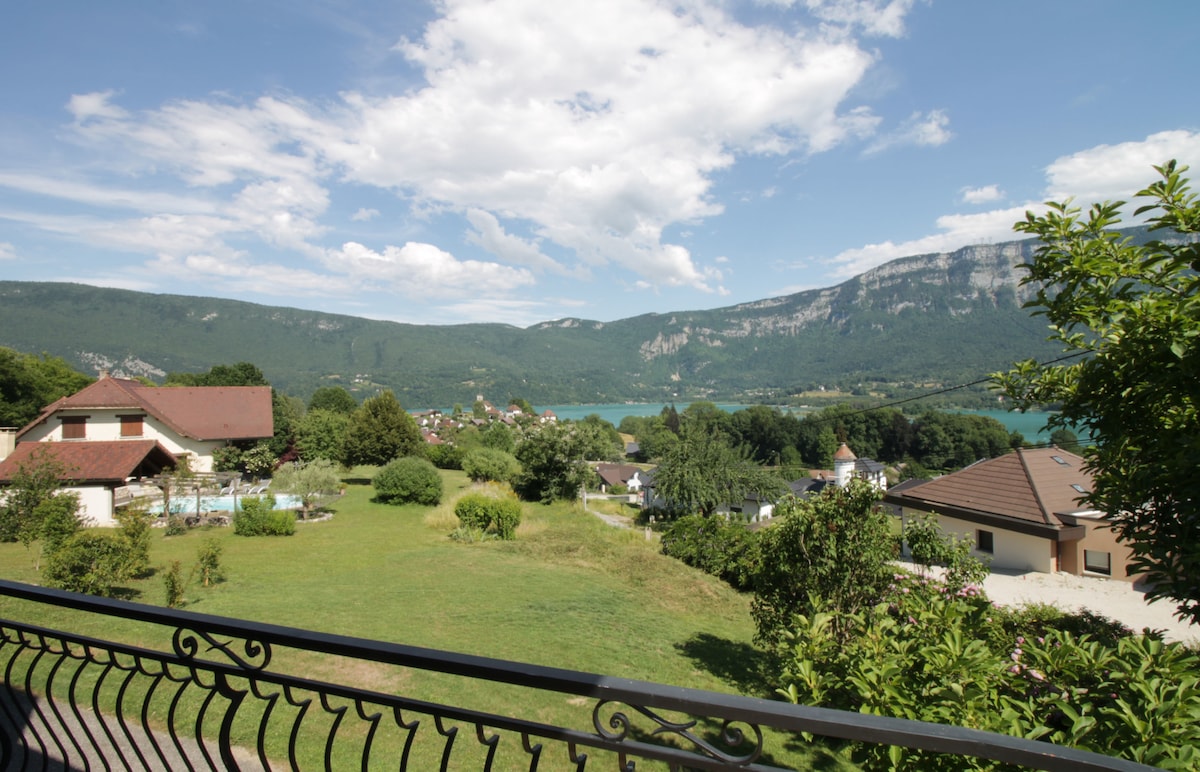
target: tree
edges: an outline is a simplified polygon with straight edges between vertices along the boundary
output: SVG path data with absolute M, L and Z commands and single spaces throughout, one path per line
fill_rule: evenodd
M 343 386 L 328 386 L 318 388 L 311 397 L 307 406 L 308 411 L 319 410 L 325 410 L 349 416 L 357 409 L 358 404 L 354 397 Z
M 523 467 L 513 484 L 515 491 L 525 500 L 549 503 L 557 499 L 572 499 L 594 474 L 586 463 L 585 444 L 575 425 L 564 423 L 552 423 L 543 426 L 535 432 L 524 439 L 516 449 L 515 455 Z
M 785 490 L 783 482 L 731 447 L 718 435 L 705 429 L 688 427 L 678 442 L 667 449 L 654 473 L 655 490 L 667 503 L 667 508 L 677 513 L 710 515 L 721 505 L 740 504 L 746 496 L 753 494 L 772 498 Z
M 344 455 L 344 445 L 351 415 L 324 408 L 310 408 L 296 426 L 296 445 L 301 458 L 307 462 L 323 459 L 340 463 Z
M 270 386 L 264 375 L 256 365 L 248 362 L 240 362 L 233 365 L 214 365 L 208 373 L 182 373 L 172 372 L 168 374 L 164 382 L 166 386 Z
M 0 509 L 0 541 L 12 542 L 19 541 L 27 547 L 43 535 L 43 518 L 46 511 L 38 509 L 44 501 L 54 497 L 68 471 L 48 449 L 36 448 L 26 461 L 22 462 L 14 473 Z
M 336 494 L 341 484 L 334 462 L 322 457 L 306 463 L 300 462 L 283 464 L 275 473 L 272 482 L 272 489 L 280 492 L 300 496 L 302 504 L 303 512 L 307 513 L 320 496 Z
M 443 484 L 440 474 L 430 461 L 424 458 L 408 456 L 396 459 L 385 466 L 371 481 L 376 493 L 376 499 L 381 502 L 391 504 L 415 503 L 432 507 L 440 502 L 443 491 Z
M 21 353 L 10 348 L 0 347 L 0 426 L 23 426 L 37 417 L 43 408 L 61 397 L 75 393 L 91 383 L 93 379 L 75 371 L 62 359 L 44 354 L 40 357 Z
M 877 506 L 880 491 L 864 480 L 854 479 L 846 487 L 828 486 L 818 495 L 805 501 L 788 496 L 776 508 L 774 526 L 760 533 L 760 565 L 753 582 L 755 593 L 751 609 L 757 629 L 756 639 L 769 645 L 780 643 L 795 614 L 809 615 L 819 601 L 838 616 L 833 625 L 844 631 L 850 617 L 880 602 L 895 574 L 890 562 L 895 558 L 895 545 L 887 515 Z
M 379 394 L 369 398 L 352 414 L 344 443 L 343 463 L 347 466 L 362 464 L 383 466 L 397 457 L 419 453 L 424 442 L 419 429 L 411 415 L 404 411 L 391 390 L 384 390 Z
M 1053 339 L 1084 359 L 1042 366 L 1030 359 L 994 377 L 1019 408 L 1057 403 L 1062 407 L 1048 422 L 1049 427 L 1077 427 L 1094 443 L 1082 451 L 1095 485 L 1082 501 L 1111 516 L 1118 539 L 1132 550 L 1131 570 L 1147 574 L 1150 600 L 1174 599 L 1180 617 L 1200 621 L 1200 481 L 1200 341 L 1200 249 L 1200 204 L 1183 175 L 1187 168 L 1172 161 L 1156 168 L 1161 178 L 1135 195 L 1148 203 L 1135 209 L 1135 216 L 1149 214 L 1150 234 L 1163 236 L 1140 245 L 1116 231 L 1124 201 L 1092 205 L 1085 218 L 1072 202 L 1050 203 L 1044 215 L 1028 214 L 1014 229 L 1041 239 L 1024 281 L 1037 287 L 1037 296 L 1027 304 L 1047 318 Z

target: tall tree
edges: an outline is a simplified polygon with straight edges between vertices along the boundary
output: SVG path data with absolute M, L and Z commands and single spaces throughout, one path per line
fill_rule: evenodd
M 0 347 L 0 426 L 23 426 L 37 417 L 41 409 L 60 398 L 74 393 L 91 383 L 93 379 L 75 371 L 62 359 L 44 354 L 40 357 L 19 352 L 9 348 Z
M 1079 427 L 1095 443 L 1082 451 L 1094 479 L 1094 487 L 1082 500 L 1111 516 L 1119 539 L 1133 550 L 1132 569 L 1147 574 L 1150 599 L 1174 599 L 1180 616 L 1200 621 L 1200 455 L 1200 245 L 1200 204 L 1183 175 L 1187 168 L 1172 161 L 1155 168 L 1161 178 L 1135 195 L 1146 203 L 1135 210 L 1135 216 L 1149 214 L 1151 233 L 1160 237 L 1141 246 L 1116 231 L 1124 201 L 1093 205 L 1085 216 L 1069 201 L 1049 204 L 1044 215 L 1029 213 L 1014 229 L 1041 239 L 1025 283 L 1037 286 L 1037 295 L 1029 304 L 1050 323 L 1051 337 L 1084 359 L 1042 366 L 1030 359 L 996 378 L 1019 408 L 1058 402 L 1062 409 L 1050 419 L 1050 427 Z
M 682 514 L 711 515 L 719 506 L 740 504 L 747 495 L 775 496 L 786 490 L 782 480 L 763 469 L 752 460 L 730 447 L 721 436 L 714 431 L 687 427 L 679 442 L 667 448 L 654 473 L 655 492 L 666 501 L 668 508 Z
M 309 401 L 307 407 L 308 411 L 317 410 L 326 410 L 347 415 L 352 414 L 358 405 L 353 395 L 342 386 L 327 386 L 316 389 Z
M 419 454 L 424 441 L 414 418 L 401 408 L 400 404 L 391 390 L 384 390 L 378 395 L 368 398 L 351 416 L 345 439 L 343 461 L 346 466 L 362 464 L 382 466 L 394 459 L 408 455 Z

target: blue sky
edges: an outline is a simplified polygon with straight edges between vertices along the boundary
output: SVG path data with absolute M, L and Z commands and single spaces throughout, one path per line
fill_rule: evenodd
M 444 0 L 440 2 L 277 0 L 62 1 L 13 4 L 0 27 L 0 277 L 230 298 L 421 324 L 499 322 L 523 326 L 570 316 L 607 321 L 646 313 L 721 307 L 832 285 L 896 257 L 1013 238 L 1011 224 L 1042 201 L 1124 199 L 1154 179 L 1152 165 L 1175 157 L 1200 169 L 1200 111 L 1192 83 L 1200 65 L 1200 4 L 1185 2 L 886 0 Z

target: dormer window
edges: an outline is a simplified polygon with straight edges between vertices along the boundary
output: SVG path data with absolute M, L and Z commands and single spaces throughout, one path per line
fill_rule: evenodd
M 61 418 L 62 428 L 62 438 L 65 440 L 77 440 L 86 439 L 86 428 L 87 416 L 65 416 Z

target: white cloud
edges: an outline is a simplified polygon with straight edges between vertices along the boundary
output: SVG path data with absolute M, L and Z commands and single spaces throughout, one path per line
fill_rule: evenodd
M 474 230 L 468 232 L 466 240 L 481 247 L 505 262 L 528 266 L 535 269 L 563 273 L 564 269 L 556 262 L 541 252 L 536 242 L 524 239 L 507 233 L 495 216 L 488 212 L 478 209 L 471 209 L 466 212 L 466 218 Z
M 330 287 L 357 285 L 367 265 L 384 272 L 397 292 L 470 292 L 459 280 L 485 277 L 497 293 L 532 284 L 541 272 L 583 277 L 601 269 L 648 287 L 684 287 L 723 294 L 721 270 L 698 263 L 686 247 L 664 240 L 664 228 L 699 222 L 724 211 L 713 195 L 714 177 L 747 155 L 814 154 L 874 133 L 880 120 L 865 106 L 845 103 L 879 54 L 863 49 L 852 35 L 900 35 L 913 0 L 807 1 L 815 27 L 748 26 L 733 18 L 720 0 L 664 4 L 654 0 L 570 1 L 548 4 L 539 0 L 442 0 L 435 20 L 394 49 L 424 76 L 424 85 L 393 94 L 345 92 L 336 102 L 311 102 L 290 96 L 264 96 L 244 104 L 222 97 L 173 101 L 147 111 L 120 108 L 112 90 L 75 95 L 69 101 L 74 142 L 94 154 L 85 180 L 9 175 L 7 184 L 89 206 L 113 206 L 113 198 L 141 215 L 107 223 L 58 217 L 54 223 L 84 241 L 151 254 L 157 270 L 196 270 L 233 280 L 226 267 L 256 278 L 257 242 L 280 255 L 308 259 L 296 281 L 331 273 Z M 434 244 L 332 247 L 326 218 L 343 184 L 397 195 L 413 217 L 464 218 L 468 241 L 495 255 L 496 262 L 460 260 Z M 948 137 L 943 114 L 913 116 L 906 141 L 936 143 Z M 379 210 L 362 206 L 349 219 L 359 223 L 378 217 Z M 146 188 L 122 192 L 113 179 L 136 180 Z
M 12 243 L 4 242 L 0 242 L 0 260 L 11 260 L 16 259 L 17 256 L 15 248 Z
M 376 287 L 386 285 L 409 296 L 444 297 L 462 294 L 477 297 L 501 296 L 515 289 L 534 283 L 534 276 L 526 269 L 518 269 L 496 263 L 471 260 L 461 260 L 431 244 L 408 242 L 403 247 L 389 246 L 378 252 L 356 242 L 346 242 L 340 249 L 327 251 L 323 262 L 337 273 L 352 276 L 361 284 Z
M 1157 177 L 1152 167 L 1173 159 L 1194 166 L 1200 162 L 1200 132 L 1177 130 L 1156 133 L 1140 141 L 1133 141 L 1112 145 L 1100 145 L 1056 160 L 1046 168 L 1048 180 L 1046 199 L 1056 201 L 1074 196 L 1081 204 L 1109 200 L 1127 200 Z
M 943 110 L 933 110 L 926 114 L 914 113 L 893 132 L 877 138 L 866 150 L 866 154 L 874 154 L 898 146 L 936 147 L 946 143 L 955 136 L 949 129 L 949 118 Z
M 1079 205 L 1106 200 L 1129 200 L 1135 192 L 1146 187 L 1157 176 L 1151 167 L 1174 159 L 1192 166 L 1200 162 L 1200 132 L 1179 131 L 1158 132 L 1143 140 L 1094 147 L 1055 160 L 1046 168 L 1047 184 L 1045 200 L 1056 201 L 1074 198 Z M 1024 218 L 1026 211 L 1040 212 L 1044 209 L 1043 202 L 1030 202 L 1021 205 L 979 213 L 946 215 L 936 219 L 937 233 L 900 243 L 882 242 L 844 251 L 833 258 L 837 278 L 849 278 L 893 259 L 911 255 L 946 252 L 972 244 L 1014 240 L 1020 236 L 1011 230 L 1014 223 Z M 968 193 L 988 192 L 994 185 L 972 191 L 964 191 L 964 200 L 968 200 Z
M 974 188 L 963 188 L 961 191 L 961 198 L 964 203 L 973 204 L 989 203 L 1003 199 L 1005 194 L 996 184 Z
M 828 24 L 849 28 L 860 27 L 865 34 L 876 36 L 901 37 L 905 33 L 904 18 L 914 4 L 914 0 L 755 0 L 760 4 L 789 8 L 803 4 L 813 16 Z

